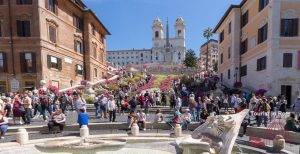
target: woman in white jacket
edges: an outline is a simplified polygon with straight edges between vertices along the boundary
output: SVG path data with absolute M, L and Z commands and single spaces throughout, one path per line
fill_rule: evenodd
M 109 121 L 111 122 L 115 122 L 116 116 L 116 101 L 114 100 L 114 96 L 112 95 L 110 95 L 109 98 L 107 105 L 107 109 L 109 112 Z

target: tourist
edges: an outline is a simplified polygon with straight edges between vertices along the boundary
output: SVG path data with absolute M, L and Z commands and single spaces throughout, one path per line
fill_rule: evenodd
M 298 96 L 296 101 L 295 102 L 292 106 L 293 111 L 294 110 L 296 118 L 299 118 L 300 116 L 299 117 L 300 111 L 300 96 Z
M 75 102 L 74 100 L 75 108 L 75 109 L 79 115 L 80 113 L 80 111 L 78 110 L 82 109 L 86 110 L 85 106 L 86 108 L 86 102 L 84 98 L 82 97 L 82 93 L 77 93 L 75 90 L 73 93 L 74 98 Z
M 270 107 L 269 120 L 271 122 L 273 118 L 273 114 L 275 113 L 275 106 L 276 106 L 274 101 L 273 98 L 274 97 L 269 97 L 267 103 L 268 103 Z
M 49 98 L 46 94 L 44 90 L 40 90 L 39 92 L 40 96 L 40 101 L 42 112 L 43 118 L 46 122 L 47 116 L 46 111 L 48 111 L 51 116 L 52 112 L 53 111 L 51 111 L 49 106 L 50 102 L 49 104 Z
M 163 122 L 163 115 L 160 109 L 157 109 L 154 120 L 154 123 L 158 123 Z
M 83 92 L 79 92 L 79 95 L 82 102 L 81 107 L 82 108 L 85 110 L 86 113 L 86 105 L 87 103 L 83 95 Z
M 182 98 L 181 100 L 180 96 L 177 96 L 175 109 L 177 110 L 181 110 L 180 109 L 182 106 Z
M 150 96 L 146 96 L 145 99 L 144 103 L 144 107 L 145 109 L 144 110 L 146 115 L 148 115 L 149 112 L 149 108 L 151 104 L 151 98 L 148 97 Z
M 186 109 L 186 110 L 182 117 L 183 121 L 182 126 L 184 127 L 182 128 L 188 130 L 188 126 L 191 122 L 192 118 L 191 120 L 192 116 L 189 109 Z
M 173 123 L 174 125 L 178 124 L 181 124 L 181 114 L 178 110 L 174 112 L 174 116 L 166 122 L 171 128 L 172 129 L 174 129 Z
M 202 111 L 200 115 L 201 120 L 200 118 L 200 123 L 205 123 L 207 118 L 209 115 L 209 114 L 206 109 L 202 108 Z
M 54 126 L 59 126 L 60 131 L 62 132 L 65 124 L 66 118 L 66 117 L 62 112 L 60 109 L 58 110 L 52 114 L 49 118 L 48 126 L 49 132 L 51 131 Z
M 223 100 L 222 104 L 226 112 L 227 111 L 228 111 L 229 104 L 228 95 L 225 95 L 223 98 Z
M 250 99 L 249 108 L 250 111 L 253 111 L 256 104 L 258 103 L 258 99 L 256 98 L 255 94 L 252 94 L 252 98 Z
M 160 97 L 159 93 L 155 91 L 155 101 L 156 105 L 161 105 L 160 102 Z
M 141 124 L 141 126 L 142 130 L 146 130 L 146 115 L 143 111 L 142 113 L 142 110 L 139 110 L 137 114 L 137 116 L 138 122 L 136 123 Z
M 280 111 L 285 114 L 286 112 L 287 105 L 287 101 L 284 95 L 282 95 L 279 102 L 279 111 Z
M 12 109 L 11 98 L 10 97 L 6 97 L 4 100 L 5 106 L 4 105 L 4 110 L 6 113 L 5 117 L 6 115 L 6 117 L 10 117 L 11 111 L 12 113 Z
M 33 117 L 34 115 L 33 119 L 35 119 L 39 117 L 41 114 L 42 116 L 42 110 L 40 100 L 38 96 L 35 96 L 34 99 L 35 100 L 34 103 L 34 108 Z
M 268 103 L 267 105 L 266 99 L 264 98 L 260 100 L 259 111 L 259 115 L 258 126 L 259 128 L 262 122 L 263 120 L 264 122 L 264 126 L 267 127 L 268 119 L 268 115 L 270 111 L 270 107 Z
M 100 111 L 101 115 L 100 113 L 100 118 L 107 118 L 107 109 L 106 105 L 107 107 L 108 98 L 106 96 L 107 94 L 103 95 L 100 97 Z
M 110 94 L 109 99 L 107 103 L 107 109 L 109 113 L 109 121 L 111 122 L 115 122 L 116 116 L 116 107 L 117 107 L 115 99 L 114 101 L 114 97 L 112 94 L 111 96 Z
M 97 95 L 95 98 L 94 102 L 95 112 L 95 117 L 98 118 L 99 118 L 100 106 L 100 97 L 101 99 L 100 95 Z
M 77 121 L 81 129 L 82 124 L 83 125 L 88 125 L 88 121 L 89 117 L 88 113 L 86 113 L 84 109 L 80 109 L 80 114 L 78 116 L 78 120 Z
M 25 112 L 25 110 L 21 103 L 21 99 L 19 94 L 17 94 L 13 100 L 13 120 L 15 125 L 16 123 L 15 124 L 16 119 L 19 119 L 19 124 L 23 124 L 21 120 L 21 116 L 25 122 L 25 117 L 23 116 L 23 112 Z
M 297 125 L 297 121 L 295 119 L 295 114 L 294 113 L 290 113 L 290 115 L 287 119 L 287 121 L 284 127 L 286 131 L 292 131 L 297 132 L 298 130 L 297 126 L 295 125 Z
M 250 117 L 251 113 L 249 111 L 249 115 L 248 113 L 245 118 L 243 120 L 241 126 L 243 127 L 243 131 L 241 137 L 243 137 L 246 133 L 247 128 L 250 123 Z
M 128 115 L 127 124 L 128 122 L 128 128 L 131 128 L 133 123 L 137 123 L 137 116 L 134 111 L 130 111 Z
M 170 97 L 170 108 L 173 109 L 174 109 L 176 105 L 176 101 L 175 94 L 172 94 Z
M 130 107 L 131 111 L 135 111 L 134 112 L 136 111 L 137 104 L 138 106 L 138 101 L 136 97 L 134 95 L 131 100 L 129 102 Z
M 201 110 L 203 106 L 202 98 L 200 97 L 198 97 L 198 100 L 196 102 L 196 121 L 200 122 L 198 121 L 200 121 L 200 116 Z
M 8 119 L 5 115 L 3 111 L 0 111 L 0 139 L 4 139 L 6 133 L 8 128 Z
M 190 97 L 189 100 L 189 106 L 188 104 L 190 114 L 191 114 L 193 122 L 194 121 L 196 121 L 196 114 L 195 116 L 196 112 L 195 114 L 196 110 L 196 105 L 197 107 L 196 102 L 194 98 L 195 97 Z
M 167 105 L 167 101 L 166 94 L 163 92 L 162 91 L 161 98 L 162 96 L 161 101 L 163 106 L 166 106 Z
M 24 94 L 23 105 L 25 109 L 25 124 L 26 124 L 30 125 L 31 119 L 32 102 L 32 101 L 28 94 L 24 93 L 26 94 Z

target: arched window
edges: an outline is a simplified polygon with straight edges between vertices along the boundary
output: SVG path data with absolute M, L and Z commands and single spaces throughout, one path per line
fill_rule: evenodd
M 178 30 L 177 34 L 178 32 L 178 37 L 181 37 L 182 32 L 183 31 L 179 30 Z
M 182 53 L 178 52 L 178 57 L 179 61 L 181 58 L 181 54 Z
M 155 31 L 155 38 L 159 38 L 159 32 L 157 31 Z

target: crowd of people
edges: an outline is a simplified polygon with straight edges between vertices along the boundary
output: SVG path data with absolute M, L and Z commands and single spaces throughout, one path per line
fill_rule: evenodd
M 127 115 L 128 128 L 131 128 L 133 123 L 137 123 L 143 131 L 146 129 L 146 122 L 149 115 L 149 108 L 155 106 L 165 106 L 168 104 L 173 112 L 173 115 L 167 118 L 159 108 L 156 112 L 154 122 L 165 122 L 172 130 L 176 124 L 182 125 L 184 129 L 188 129 L 188 125 L 192 122 L 197 122 L 204 123 L 209 115 L 221 115 L 221 109 L 223 114 L 230 114 L 239 112 L 244 109 L 249 109 L 250 113 L 244 120 L 242 124 L 245 133 L 248 125 L 254 125 L 267 127 L 271 120 L 277 118 L 287 119 L 285 129 L 289 131 L 300 131 L 299 125 L 300 123 L 300 97 L 290 106 L 287 106 L 287 99 L 282 95 L 275 97 L 268 97 L 261 95 L 237 93 L 220 95 L 215 96 L 211 93 L 200 95 L 195 95 L 193 91 L 188 89 L 186 85 L 180 82 L 180 80 L 174 80 L 172 87 L 169 91 L 165 92 L 153 91 L 147 91 L 136 93 L 136 96 L 131 93 L 149 82 L 152 76 L 145 76 L 143 79 L 133 86 L 124 87 L 114 91 L 107 91 L 102 94 L 96 95 L 94 99 L 95 117 L 99 119 L 103 118 L 107 119 L 111 122 L 115 122 L 117 114 L 121 116 Z M 78 121 L 79 126 L 88 125 L 89 116 L 87 112 L 87 102 L 84 98 L 82 92 L 78 91 L 74 91 L 70 93 L 65 92 L 58 96 L 42 89 L 40 90 L 26 91 L 23 93 L 11 93 L 7 96 L 2 96 L 0 100 L 0 119 L 1 137 L 4 137 L 6 131 L 8 126 L 8 118 L 12 116 L 13 124 L 30 125 L 33 119 L 41 118 L 48 122 L 49 131 L 56 126 L 62 131 L 65 125 L 66 119 L 65 111 L 77 112 L 78 116 Z M 287 117 L 284 115 L 291 106 L 293 112 Z

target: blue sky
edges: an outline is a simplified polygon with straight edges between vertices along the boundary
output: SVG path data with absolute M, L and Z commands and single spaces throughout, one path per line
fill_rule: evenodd
M 214 28 L 230 5 L 231 4 L 239 4 L 242 0 L 83 0 L 87 7 L 93 10 L 101 21 L 112 34 L 113 35 L 107 37 L 107 50 L 138 49 L 151 48 L 152 42 L 152 21 L 159 16 L 165 25 L 168 16 L 170 27 L 170 33 L 171 37 L 174 36 L 174 24 L 177 17 L 182 16 L 186 24 L 186 45 L 188 49 L 193 49 L 199 57 L 199 48 L 205 41 L 202 34 L 204 29 L 208 27 Z M 218 38 L 215 35 L 214 38 Z

